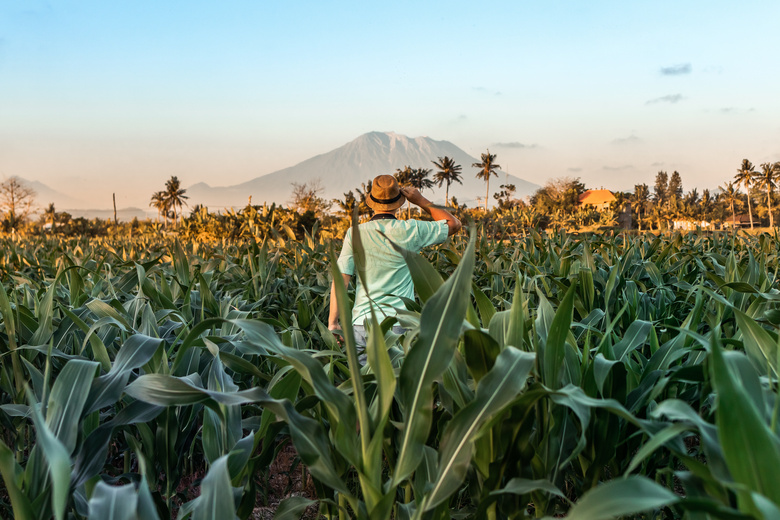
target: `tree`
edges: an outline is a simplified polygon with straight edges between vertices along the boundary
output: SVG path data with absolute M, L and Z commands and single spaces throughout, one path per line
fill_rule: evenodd
M 412 186 L 412 182 L 414 175 L 414 170 L 408 165 L 402 169 L 398 168 L 394 174 L 393 174 L 397 181 L 400 187 Z M 410 215 L 411 209 L 411 205 L 407 200 L 407 219 Z
M 346 219 L 351 219 L 355 209 L 360 203 L 355 196 L 352 190 L 346 192 L 343 199 L 333 199 L 333 203 L 337 206 L 337 214 Z
M 169 210 L 165 192 L 163 191 L 158 191 L 153 194 L 149 205 L 157 210 L 158 213 L 157 218 L 158 223 L 160 214 L 164 215 L 164 222 L 167 228 L 167 224 L 168 212 Z
M 372 188 L 373 179 L 369 179 L 366 183 L 362 183 L 362 188 L 356 188 L 356 191 L 359 196 L 360 201 L 359 204 L 359 214 L 362 215 L 370 213 L 371 209 L 367 202 L 367 200 L 371 192 Z
M 654 188 L 654 200 L 658 206 L 663 205 L 668 201 L 668 177 L 667 173 L 663 171 L 659 171 L 656 176 Z
M 23 222 L 33 209 L 36 192 L 16 176 L 13 176 L 0 183 L 0 209 L 2 212 L 5 226 L 9 229 L 15 231 L 18 227 Z
M 702 216 L 702 220 L 707 221 L 709 220 L 708 217 L 712 208 L 713 203 L 713 199 L 709 190 L 710 189 L 704 189 L 701 198 L 699 202 L 701 209 Z
M 481 163 L 472 163 L 472 167 L 479 168 L 479 170 L 476 177 L 485 181 L 486 183 L 485 210 L 487 213 L 489 200 L 489 181 L 491 175 L 497 176 L 497 171 L 501 166 L 495 163 L 496 154 L 490 154 L 489 148 L 486 153 L 481 154 Z
M 498 208 L 501 210 L 510 209 L 517 204 L 517 200 L 513 198 L 516 191 L 516 186 L 513 184 L 500 184 L 501 191 L 494 194 L 494 199 L 496 199 L 498 203 Z
M 332 203 L 321 197 L 320 193 L 324 190 L 319 179 L 315 179 L 307 183 L 292 183 L 293 189 L 291 203 L 291 207 L 300 214 L 310 211 L 318 217 L 325 213 L 331 207 Z
M 174 222 L 178 222 L 178 216 L 181 212 L 176 210 L 177 206 L 181 211 L 182 205 L 186 205 L 185 200 L 189 198 L 186 194 L 186 189 L 181 188 L 181 184 L 177 176 L 172 176 L 166 183 L 166 188 L 164 192 L 167 208 L 173 210 L 174 216 Z
M 543 187 L 538 190 L 531 196 L 530 203 L 536 208 L 538 212 L 544 215 L 551 215 L 557 211 L 561 211 L 565 213 L 572 213 L 578 208 L 580 195 L 585 192 L 585 186 L 578 178 L 564 177 L 549 180 Z
M 733 182 L 729 182 L 720 187 L 721 190 L 720 197 L 727 206 L 731 209 L 732 215 L 732 224 L 736 226 L 736 221 L 735 206 L 741 206 L 743 202 L 740 198 L 736 187 Z
M 412 169 L 410 184 L 414 187 L 421 191 L 425 189 L 432 189 L 435 183 L 432 179 L 428 178 L 432 170 L 423 168 L 418 168 L 416 169 Z
M 753 229 L 753 221 L 751 204 L 750 199 L 750 186 L 754 179 L 755 173 L 754 165 L 747 159 L 743 159 L 741 166 L 737 171 L 735 178 L 737 185 L 744 184 L 747 195 L 747 199 L 751 229 Z
M 43 213 L 44 221 L 51 223 L 51 230 L 53 231 L 55 230 L 56 222 L 57 215 L 54 203 L 50 203 L 47 208 Z
M 683 188 L 682 184 L 681 175 L 675 170 L 669 179 L 667 191 L 667 195 L 670 199 L 674 197 L 678 199 L 682 199 L 683 195 Z
M 462 184 L 461 175 L 462 166 L 455 164 L 453 159 L 452 159 L 447 156 L 443 157 L 438 157 L 439 162 L 433 161 L 431 162 L 439 169 L 434 175 L 434 181 L 437 182 L 440 188 L 446 181 L 445 200 L 445 206 L 449 206 L 449 188 L 451 183 L 457 182 Z
M 767 194 L 767 204 L 770 223 L 770 227 L 774 227 L 774 226 L 771 202 L 772 196 L 772 191 L 775 186 L 775 182 L 780 174 L 780 162 L 776 163 L 765 163 L 761 164 L 761 173 L 756 175 L 757 184 L 766 190 Z
M 637 219 L 639 232 L 642 230 L 641 224 L 643 215 L 646 211 L 647 204 L 649 203 L 650 195 L 648 184 L 641 184 L 635 185 L 633 196 L 631 197 L 631 201 L 637 209 Z

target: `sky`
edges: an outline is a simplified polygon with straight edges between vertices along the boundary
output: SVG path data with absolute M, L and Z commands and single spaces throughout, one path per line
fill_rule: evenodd
M 684 188 L 713 189 L 732 178 L 744 157 L 756 164 L 780 161 L 780 29 L 780 2 L 768 1 L 462 1 L 303 1 L 1 0 L 0 5 L 0 180 L 15 175 L 42 183 L 81 200 L 90 207 L 110 207 L 113 192 L 120 207 L 144 205 L 172 174 L 186 187 L 202 181 L 217 187 L 241 183 L 330 151 L 372 130 L 451 141 L 475 157 L 489 148 L 505 171 L 539 184 L 557 177 L 578 177 L 589 187 L 631 191 L 636 183 L 652 185 L 657 171 L 680 171 Z

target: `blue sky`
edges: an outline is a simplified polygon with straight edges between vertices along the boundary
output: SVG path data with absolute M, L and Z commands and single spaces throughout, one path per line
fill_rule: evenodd
M 489 147 L 509 172 L 540 184 L 551 177 L 577 176 L 590 187 L 630 189 L 639 182 L 652 183 L 657 170 L 680 171 L 685 188 L 714 188 L 731 178 L 743 157 L 759 163 L 780 160 L 780 39 L 778 2 L 486 1 L 482 2 L 260 1 L 74 1 L 3 0 L 0 6 L 0 177 L 18 175 L 75 194 L 108 208 L 112 191 L 121 205 L 144 205 L 169 175 L 178 175 L 184 184 L 233 185 L 331 150 L 373 129 L 451 141 L 475 156 Z

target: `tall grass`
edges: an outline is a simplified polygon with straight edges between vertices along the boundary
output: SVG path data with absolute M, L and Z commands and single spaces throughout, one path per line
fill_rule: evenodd
M 328 280 L 337 274 L 328 243 L 308 235 L 300 242 L 284 236 L 262 243 L 180 243 L 174 240 L 35 240 L 2 242 L 0 306 L 0 476 L 0 514 L 21 519 L 135 517 L 249 518 L 274 454 L 289 438 L 313 479 L 319 514 L 329 518 L 539 518 L 553 515 L 593 519 L 631 515 L 652 518 L 779 518 L 780 497 L 776 492 L 780 454 L 777 431 L 778 309 L 778 242 L 770 235 L 577 236 L 529 234 L 500 241 L 478 236 L 459 238 L 422 256 L 406 255 L 419 295 L 397 319 L 408 331 L 399 337 L 391 331 L 396 319 L 371 320 L 366 367 L 361 366 L 349 331 L 341 344 L 325 326 Z M 312 501 L 294 496 L 279 508 L 279 518 L 297 518 Z M 201 477 L 197 499 L 181 487 L 194 476 Z M 339 292 L 342 312 L 348 313 L 350 293 Z

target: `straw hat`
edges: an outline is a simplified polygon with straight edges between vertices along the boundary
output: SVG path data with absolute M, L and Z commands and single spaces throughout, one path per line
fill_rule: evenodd
M 401 193 L 399 185 L 396 179 L 391 175 L 381 175 L 374 178 L 370 194 L 366 202 L 374 211 L 392 211 L 402 206 L 406 200 L 405 196 Z

